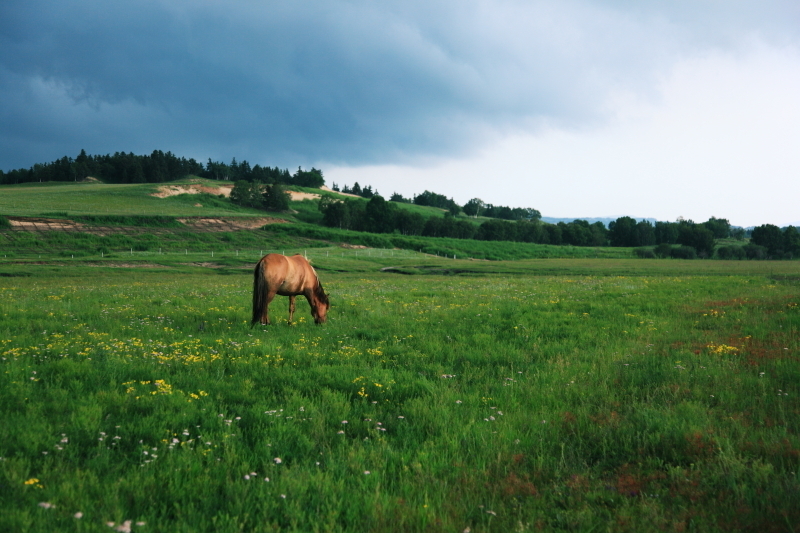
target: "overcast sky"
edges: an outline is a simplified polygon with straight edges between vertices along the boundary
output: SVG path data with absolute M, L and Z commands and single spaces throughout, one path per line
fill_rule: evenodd
M 200 160 L 243 160 L 268 166 L 322 168 L 329 183 L 371 185 L 386 196 L 396 191 L 408 197 L 426 189 L 452 196 L 460 204 L 476 196 L 490 203 L 539 209 L 544 216 L 569 217 L 635 216 L 661 219 L 727 217 L 734 225 L 800 224 L 800 7 L 798 0 L 574 1 L 414 1 L 114 0 L 3 0 L 0 4 L 0 169 L 9 170 L 80 153 L 101 154 L 123 151 L 145 154 L 157 149 Z

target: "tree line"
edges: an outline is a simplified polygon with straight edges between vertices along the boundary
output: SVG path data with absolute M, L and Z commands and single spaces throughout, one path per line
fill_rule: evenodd
M 396 192 L 390 196 L 389 202 L 403 203 L 440 208 L 445 210 L 454 216 L 458 216 L 462 212 L 468 216 L 475 217 L 482 216 L 488 218 L 496 218 L 506 220 L 539 220 L 542 216 L 538 210 L 531 208 L 514 208 L 484 203 L 481 199 L 477 198 L 472 199 L 462 206 L 458 205 L 453 199 L 431 191 L 425 190 L 424 192 L 411 198 L 407 198 Z M 345 185 L 341 188 L 334 182 L 331 187 L 333 191 L 353 194 L 368 199 L 379 195 L 377 189 L 373 190 L 369 185 L 362 187 L 356 181 L 352 188 Z
M 601 222 L 590 223 L 584 220 L 575 220 L 571 222 L 546 223 L 534 216 L 514 220 L 490 219 L 478 225 L 447 211 L 443 216 L 427 217 L 398 207 L 398 201 L 387 201 L 379 195 L 374 195 L 367 201 L 353 199 L 341 200 L 325 196 L 320 202 L 319 208 L 323 215 L 323 224 L 329 227 L 377 233 L 395 233 L 412 236 L 444 237 L 493 241 L 508 241 L 558 245 L 591 246 L 634 247 L 641 257 L 707 258 L 714 256 L 725 259 L 741 259 L 790 258 L 800 253 L 800 232 L 792 226 L 783 229 L 770 225 L 759 226 L 752 231 L 751 243 L 744 246 L 734 245 L 715 247 L 716 240 L 729 238 L 743 240 L 747 234 L 743 228 L 732 227 L 727 219 L 713 217 L 700 224 L 688 219 L 671 222 L 636 220 L 630 217 L 620 217 L 609 224 L 608 228 Z M 430 193 L 422 197 L 427 201 L 434 196 Z
M 489 219 L 477 225 L 464 218 L 458 218 L 449 209 L 442 217 L 432 216 L 427 218 L 420 214 L 399 207 L 397 202 L 387 201 L 379 195 L 374 195 L 366 202 L 355 199 L 340 200 L 326 196 L 320 200 L 319 208 L 323 215 L 323 224 L 329 227 L 378 233 L 398 233 L 404 235 L 460 238 L 458 239 L 500 240 L 549 244 L 567 244 L 593 246 L 607 245 L 608 231 L 602 223 L 591 224 L 582 220 L 554 225 L 540 222 L 539 217 L 521 218 L 514 220 Z M 427 190 L 422 196 L 423 202 L 442 201 Z M 431 205 L 425 203 L 416 205 Z
M 751 233 L 751 244 L 761 248 L 760 254 L 764 257 L 757 258 L 788 259 L 800 256 L 800 232 L 795 226 L 790 226 L 783 228 L 770 224 L 764 224 L 753 229 Z
M 0 169 L 0 185 L 52 181 L 81 181 L 91 176 L 108 183 L 159 183 L 177 180 L 192 175 L 217 180 L 277 183 L 307 187 L 321 187 L 324 183 L 323 173 L 320 169 L 303 170 L 299 167 L 293 175 L 288 169 L 256 165 L 252 166 L 245 160 L 237 162 L 235 158 L 228 164 L 208 159 L 205 166 L 192 158 L 179 157 L 168 151 L 154 150 L 150 155 L 136 155 L 132 153 L 118 152 L 112 155 L 87 155 L 84 149 L 75 159 L 65 156 L 55 161 L 5 172 Z

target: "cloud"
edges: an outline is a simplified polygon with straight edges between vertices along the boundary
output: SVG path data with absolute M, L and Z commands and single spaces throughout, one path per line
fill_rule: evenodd
M 621 90 L 608 100 L 608 121 L 579 129 L 549 128 L 508 136 L 469 157 L 447 160 L 427 166 L 385 165 L 354 167 L 325 165 L 327 180 L 350 185 L 355 181 L 375 187 L 384 195 L 396 191 L 408 197 L 427 188 L 453 196 L 461 205 L 474 196 L 495 204 L 532 207 L 551 217 L 616 217 L 625 215 L 675 221 L 680 216 L 703 222 L 713 215 L 743 226 L 771 223 L 779 225 L 798 224 L 796 198 L 800 197 L 800 155 L 796 148 L 800 141 L 800 47 L 776 47 L 752 40 L 748 51 L 726 52 L 714 51 L 679 62 L 662 75 L 649 96 Z
M 0 166 L 8 168 L 75 154 L 83 147 L 93 153 L 161 149 L 199 158 L 245 158 L 258 163 L 286 166 L 324 161 L 344 165 L 387 163 L 416 164 L 465 156 L 508 136 L 535 134 L 554 127 L 573 132 L 612 120 L 609 97 L 627 91 L 646 98 L 656 96 L 658 76 L 677 62 L 709 49 L 735 50 L 754 35 L 779 43 L 797 40 L 797 2 L 682 2 L 634 4 L 610 1 L 500 1 L 464 0 L 447 2 L 323 1 L 228 2 L 175 0 L 65 0 L 54 4 L 43 0 L 5 0 L 0 9 Z

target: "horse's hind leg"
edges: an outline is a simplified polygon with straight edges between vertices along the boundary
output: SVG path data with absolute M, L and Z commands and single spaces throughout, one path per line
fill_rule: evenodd
M 267 295 L 266 302 L 261 319 L 261 325 L 271 325 L 268 312 L 269 306 L 274 297 L 276 293 L 274 292 L 268 292 Z
M 289 323 L 290 325 L 293 321 L 293 315 L 295 311 L 295 296 L 293 296 L 295 295 L 289 296 Z

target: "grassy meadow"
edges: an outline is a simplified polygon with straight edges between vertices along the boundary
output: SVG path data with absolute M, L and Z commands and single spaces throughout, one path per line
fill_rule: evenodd
M 0 264 L 0 512 L 1 531 L 111 531 L 110 527 L 141 531 L 794 531 L 800 526 L 800 416 L 798 350 L 800 271 L 796 262 L 744 262 L 551 259 L 532 261 L 486 262 L 363 254 L 358 258 L 319 255 L 313 259 L 333 303 L 327 325 L 314 326 L 306 303 L 299 300 L 295 325 L 286 324 L 288 299 L 278 297 L 271 307 L 274 326 L 249 328 L 251 273 L 245 268 L 203 268 L 147 262 L 136 268 L 66 261 L 44 265 L 7 261 Z
M 265 215 L 211 195 L 149 196 L 155 185 L 80 184 L 8 186 L 0 194 L 0 215 L 73 219 L 85 226 L 81 231 L 22 231 L 0 216 L 0 345 L 0 531 L 341 532 L 672 531 L 800 531 L 800 262 L 635 259 L 628 248 L 585 248 L 366 234 L 313 226 L 319 214 L 313 202 L 293 202 L 292 223 L 231 231 L 199 230 L 175 220 L 185 216 L 243 217 Z M 304 253 L 312 262 L 333 302 L 326 325 L 314 326 L 306 301 L 299 299 L 294 324 L 288 324 L 288 299 L 279 296 L 270 307 L 274 326 L 249 328 L 253 264 L 266 252 Z
M 257 214 L 255 210 L 240 207 L 209 194 L 186 194 L 162 198 L 150 196 L 158 190 L 159 184 L 143 184 L 139 185 L 94 183 L 90 182 L 74 183 L 61 183 L 50 182 L 39 184 L 4 185 L 0 197 L 0 214 L 12 216 L 49 216 L 64 217 L 72 215 L 132 215 L 213 216 L 245 214 Z M 214 186 L 214 180 L 195 179 L 192 183 Z M 189 183 L 190 179 L 181 181 L 171 183 Z

